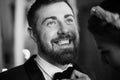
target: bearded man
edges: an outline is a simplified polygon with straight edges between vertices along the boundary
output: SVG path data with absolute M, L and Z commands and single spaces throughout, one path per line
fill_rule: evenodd
M 38 48 L 38 52 L 37 56 L 33 56 L 27 61 L 22 65 L 18 67 L 8 71 L 0 74 L 0 80 L 91 80 L 91 75 L 84 70 L 86 69 L 78 68 L 78 67 L 74 65 L 74 60 L 76 59 L 77 55 L 77 50 L 79 42 L 79 31 L 76 21 L 77 23 L 76 18 L 73 10 L 69 3 L 68 4 L 67 0 L 35 0 L 37 1 L 33 4 L 28 12 L 28 13 L 27 17 L 29 26 L 28 30 L 29 30 L 31 36 L 37 44 Z M 60 73 L 63 72 L 62 76 L 59 74 L 55 74 L 58 72 Z

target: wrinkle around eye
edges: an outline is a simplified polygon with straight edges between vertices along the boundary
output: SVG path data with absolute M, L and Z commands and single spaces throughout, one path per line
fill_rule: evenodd
M 74 19 L 66 19 L 66 23 L 69 24 L 74 24 Z
M 57 24 L 57 22 L 55 21 L 48 21 L 46 25 L 51 27 Z

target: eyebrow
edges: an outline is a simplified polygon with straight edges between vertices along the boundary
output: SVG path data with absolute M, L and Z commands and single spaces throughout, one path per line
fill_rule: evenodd
M 70 16 L 74 18 L 75 18 L 74 15 L 70 14 L 68 14 L 63 17 L 66 18 Z
M 43 24 L 46 20 L 51 19 L 56 20 L 57 19 L 56 16 L 50 16 L 52 17 L 48 17 L 43 20 L 41 24 Z M 74 18 L 74 15 L 70 14 L 68 14 L 63 17 L 66 18 L 70 16 Z

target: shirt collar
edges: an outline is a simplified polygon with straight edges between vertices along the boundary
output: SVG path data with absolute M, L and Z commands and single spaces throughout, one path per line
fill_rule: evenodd
M 73 65 L 72 64 L 68 64 L 66 68 L 64 70 L 55 66 L 48 62 L 38 55 L 37 56 L 35 59 L 40 67 L 50 76 L 53 77 L 54 74 L 58 72 L 62 72 L 68 68 L 68 67 L 72 67 Z

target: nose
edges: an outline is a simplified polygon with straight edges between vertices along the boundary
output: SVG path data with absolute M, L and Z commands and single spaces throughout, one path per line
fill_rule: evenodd
M 68 33 L 69 33 L 69 26 L 64 23 L 61 24 L 60 22 L 60 26 L 59 29 L 57 33 L 58 35 L 62 35 Z

